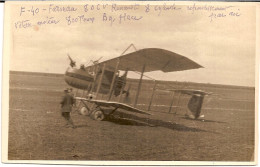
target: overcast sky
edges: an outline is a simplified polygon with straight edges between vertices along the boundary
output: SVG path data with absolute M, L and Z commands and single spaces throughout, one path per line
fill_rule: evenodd
M 169 50 L 187 57 L 205 67 L 200 69 L 169 73 L 153 72 L 146 74 L 157 79 L 177 81 L 185 81 L 209 83 L 254 86 L 255 80 L 255 40 L 256 32 L 255 7 L 232 7 L 223 13 L 227 14 L 231 11 L 239 12 L 240 16 L 236 17 L 228 16 L 211 20 L 209 16 L 212 12 L 204 11 L 198 11 L 194 12 L 185 10 L 187 6 L 180 6 L 182 10 L 168 12 L 164 11 L 160 13 L 153 11 L 145 13 L 143 7 L 133 12 L 127 11 L 128 14 L 144 17 L 138 21 L 128 21 L 120 24 L 116 21 L 112 24 L 102 21 L 102 16 L 104 12 L 111 14 L 117 19 L 122 12 L 98 11 L 94 11 L 86 13 L 82 13 L 80 6 L 75 6 L 79 8 L 77 12 L 63 13 L 43 15 L 43 13 L 32 17 L 30 13 L 23 13 L 19 17 L 21 5 L 17 5 L 12 8 L 13 48 L 13 53 L 10 60 L 10 70 L 55 73 L 64 73 L 69 64 L 67 53 L 78 62 L 76 64 L 85 63 L 103 57 L 101 61 L 119 56 L 132 42 L 137 49 L 150 48 L 160 48 Z M 78 23 L 68 26 L 65 17 L 82 15 L 83 14 L 87 17 L 95 17 L 94 23 Z M 47 25 L 35 26 L 37 21 L 46 19 L 46 16 L 61 20 L 57 25 Z M 28 28 L 16 29 L 14 25 L 17 21 L 29 19 L 33 26 Z M 49 9 L 49 5 L 43 6 L 33 6 L 36 7 Z M 30 6 L 23 6 L 29 9 Z

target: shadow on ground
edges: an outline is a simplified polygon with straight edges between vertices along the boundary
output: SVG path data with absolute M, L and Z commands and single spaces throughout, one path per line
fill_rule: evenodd
M 90 127 L 88 125 L 75 125 L 75 128 L 79 128 Z
M 148 118 L 144 118 L 133 115 L 123 113 L 123 114 L 121 112 L 120 116 L 110 116 L 105 120 L 119 125 L 124 125 L 139 126 L 143 126 L 158 127 L 162 127 L 167 128 L 173 130 L 181 131 L 194 132 L 209 132 L 198 128 L 189 127 L 179 124 L 171 122 L 167 122 L 160 120 Z M 123 115 L 123 119 L 122 116 Z
M 227 122 L 217 121 L 210 120 L 202 119 L 195 119 L 188 117 L 182 117 L 180 118 L 193 121 L 204 122 L 217 123 L 225 123 Z

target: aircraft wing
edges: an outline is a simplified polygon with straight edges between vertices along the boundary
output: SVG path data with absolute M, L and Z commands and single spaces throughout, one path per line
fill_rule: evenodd
M 119 70 L 127 71 L 125 70 L 142 72 L 143 65 L 146 65 L 145 70 L 144 72 L 148 72 L 162 70 L 160 71 L 167 72 L 180 71 L 193 69 L 202 68 L 202 66 L 191 60 L 186 57 L 182 56 L 178 54 L 167 50 L 155 48 L 145 48 L 147 49 L 142 49 L 119 57 L 108 60 L 100 63 L 102 66 L 105 62 L 106 63 L 106 67 L 114 69 L 115 68 L 118 61 L 119 60 L 120 62 L 118 67 L 118 71 Z
M 78 98 L 78 97 L 75 99 L 84 100 L 85 100 L 91 103 L 94 103 L 99 106 L 108 107 L 112 107 L 122 109 L 129 111 L 138 113 L 142 114 L 151 115 L 150 113 L 145 112 L 141 110 L 128 105 L 123 103 L 109 101 L 101 100 L 91 100 L 84 98 Z

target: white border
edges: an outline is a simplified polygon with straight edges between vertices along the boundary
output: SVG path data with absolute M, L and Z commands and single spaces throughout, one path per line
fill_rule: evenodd
M 28 161 L 22 160 L 14 160 L 8 161 L 7 157 L 7 153 L 8 131 L 8 119 L 9 84 L 9 56 L 7 56 L 11 54 L 11 49 L 12 47 L 10 41 L 11 34 L 10 29 L 8 24 L 4 24 L 4 37 L 3 34 L 3 26 L 0 26 L 0 34 L 5 40 L 3 52 L 3 59 L 4 65 L 1 59 L 2 69 L 2 93 L 2 154 L 2 162 L 11 163 L 46 164 L 68 164 L 100 165 L 160 165 L 257 165 L 257 157 L 259 157 L 257 150 L 258 150 L 258 133 L 255 136 L 255 144 L 256 142 L 255 151 L 255 162 L 238 162 L 200 161 L 38 161 L 32 160 Z M 258 96 L 260 92 L 259 91 L 259 58 L 260 52 L 259 48 L 260 44 L 260 32 L 259 34 L 260 27 L 258 22 L 257 27 L 257 38 L 256 47 L 257 45 L 256 54 L 256 101 L 256 113 L 255 122 L 256 132 L 259 131 L 258 126 L 258 109 L 259 100 Z M 86 3 L 81 1 L 79 2 L 72 1 L 62 2 L 61 1 L 55 2 L 52 1 L 51 3 L 56 4 L 75 4 Z M 260 2 L 257 5 L 257 20 L 260 21 Z M 7 22 L 10 20 L 10 15 L 5 12 L 4 18 L 4 22 Z M 121 4 L 125 4 L 134 3 L 134 1 L 128 1 L 118 2 L 115 3 Z M 50 3 L 51 2 L 45 1 L 32 2 L 36 4 Z M 189 4 L 194 2 L 174 2 L 177 4 Z M 0 12 L 3 11 L 4 6 L 3 2 L 0 6 Z M 256 5 L 256 3 L 253 2 L 249 3 L 242 3 L 242 4 L 252 5 Z M 138 1 L 139 4 L 144 4 L 149 3 L 146 1 L 142 2 Z M 22 3 L 20 2 L 6 2 L 9 4 Z M 215 4 L 220 2 L 207 2 L 208 3 Z M 5 10 L 11 6 L 5 5 Z M 196 2 L 196 4 L 205 3 L 205 2 Z M 227 4 L 233 4 L 237 2 L 230 2 Z M 1 12 L 0 17 L 3 18 L 3 13 Z M 106 3 L 112 3 L 114 2 L 106 1 Z M 21 2 L 26 4 L 31 2 Z M 160 2 L 151 2 L 154 3 L 162 3 Z M 92 1 L 90 3 L 98 3 Z M 237 3 L 236 5 L 240 5 L 241 3 Z M 4 42 L 1 38 L 0 42 Z M 3 166 L 8 165 L 6 164 L 2 164 Z M 0 20 L 1 23 L 3 20 Z M 16 165 L 18 164 L 11 164 Z

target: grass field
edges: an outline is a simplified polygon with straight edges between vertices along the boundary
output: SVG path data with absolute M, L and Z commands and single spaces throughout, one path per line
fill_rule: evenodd
M 176 94 L 173 111 L 169 113 L 169 105 L 172 99 L 171 94 L 161 91 L 156 92 L 153 102 L 152 111 L 150 111 L 153 115 L 149 116 L 137 114 L 133 114 L 123 111 L 117 112 L 115 118 L 104 121 L 95 121 L 88 117 L 80 115 L 76 112 L 72 112 L 72 117 L 77 127 L 76 129 L 68 128 L 64 127 L 65 122 L 61 116 L 59 103 L 61 99 L 63 89 L 67 87 L 61 75 L 50 75 L 19 73 L 10 73 L 9 135 L 8 148 L 8 159 L 11 160 L 158 160 L 191 161 L 252 161 L 254 156 L 255 115 L 254 88 L 204 84 L 189 84 L 187 88 L 194 88 L 212 92 L 216 95 L 206 97 L 202 112 L 206 116 L 202 119 L 198 120 L 189 120 L 184 117 L 187 101 L 187 97 L 181 97 L 181 103 L 176 103 Z M 145 81 L 139 101 L 139 107 L 146 109 L 150 99 L 152 87 L 152 83 Z M 167 87 L 166 84 L 176 87 L 180 87 L 181 83 L 172 82 L 160 82 L 159 87 Z M 134 96 L 135 92 L 131 92 L 130 100 Z M 177 114 L 173 113 L 177 110 Z

